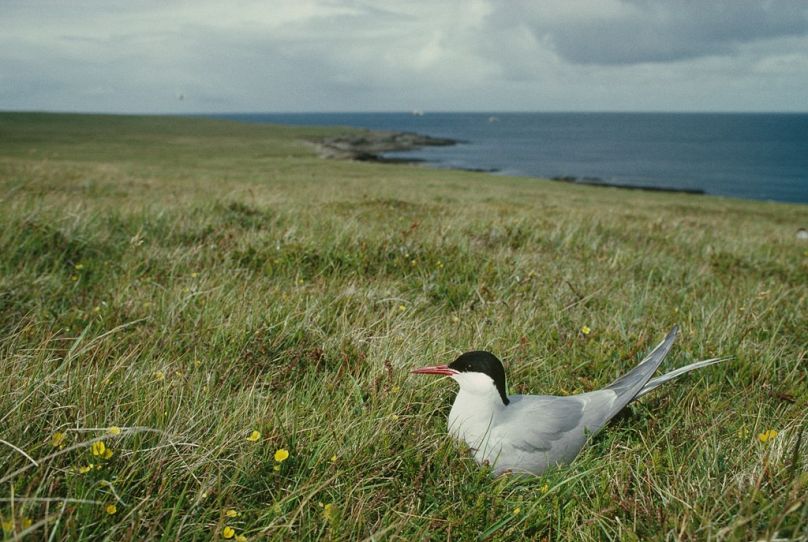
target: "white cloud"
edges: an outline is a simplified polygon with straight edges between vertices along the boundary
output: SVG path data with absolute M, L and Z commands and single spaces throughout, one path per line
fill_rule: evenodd
M 0 23 L 0 109 L 26 109 L 171 112 L 194 111 L 403 110 L 414 108 L 437 110 L 607 110 L 618 109 L 699 110 L 727 109 L 808 110 L 805 94 L 794 90 L 808 85 L 808 11 L 803 2 L 740 0 L 690 3 L 671 0 L 592 0 L 501 2 L 486 0 L 434 2 L 425 0 L 389 2 L 308 0 L 260 2 L 98 2 L 3 2 Z

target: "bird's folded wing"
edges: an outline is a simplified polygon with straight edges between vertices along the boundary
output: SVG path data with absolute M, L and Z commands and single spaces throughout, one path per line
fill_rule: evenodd
M 511 414 L 500 422 L 492 431 L 492 441 L 506 443 L 519 451 L 530 452 L 551 450 L 554 442 L 559 440 L 582 425 L 588 400 L 587 396 L 558 397 L 546 396 L 521 396 L 508 407 Z

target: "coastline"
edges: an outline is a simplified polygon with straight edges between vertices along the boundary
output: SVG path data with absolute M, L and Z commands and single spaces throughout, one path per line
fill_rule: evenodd
M 357 134 L 345 134 L 318 140 L 305 141 L 314 147 L 318 156 L 325 159 L 347 160 L 388 164 L 415 164 L 433 166 L 430 162 L 420 158 L 392 157 L 385 156 L 386 153 L 415 151 L 425 147 L 438 146 L 451 146 L 463 143 L 465 141 L 446 138 L 439 138 L 413 132 L 379 131 L 367 130 Z M 706 191 L 702 189 L 610 182 L 599 177 L 584 177 L 566 176 L 538 177 L 527 175 L 527 177 L 563 183 L 607 188 L 702 195 L 707 195 Z M 451 167 L 447 169 L 484 173 L 498 173 L 497 169 Z
M 396 158 L 384 157 L 384 153 L 413 151 L 430 146 L 453 146 L 463 141 L 446 138 L 438 138 L 412 132 L 378 131 L 365 131 L 359 134 L 347 134 L 308 142 L 314 145 L 318 155 L 322 158 L 361 161 L 383 163 L 424 163 L 421 159 Z

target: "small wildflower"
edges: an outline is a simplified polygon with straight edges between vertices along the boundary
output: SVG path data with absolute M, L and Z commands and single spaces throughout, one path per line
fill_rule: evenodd
M 390 417 L 391 420 L 394 421 L 398 421 L 399 419 L 399 415 L 395 414 L 392 414 Z
M 113 515 L 117 513 L 117 508 L 115 504 L 108 504 L 105 508 L 106 513 L 110 515 Z
M 280 464 L 276 464 L 273 466 L 273 470 L 277 472 L 278 472 L 282 469 L 281 468 Z
M 413 259 L 414 260 L 411 260 L 410 264 L 413 268 L 414 267 L 417 265 L 417 261 Z
M 246 436 L 246 440 L 252 442 L 256 442 L 261 438 L 261 434 L 258 430 L 253 430 L 247 438 Z
M 288 450 L 281 448 L 276 451 L 274 455 L 274 459 L 277 463 L 281 463 L 286 460 L 289 456 L 289 454 Z
M 230 518 L 234 518 L 239 516 L 240 514 L 237 510 L 233 509 L 230 509 L 226 510 L 225 515 Z
M 63 432 L 57 432 L 52 435 L 51 444 L 53 447 L 64 448 L 65 444 L 66 436 Z
M 437 263 L 437 267 L 440 269 L 441 269 L 445 266 L 444 265 L 442 261 L 438 261 Z
M 242 534 L 238 534 L 240 535 L 236 535 L 235 540 L 237 542 L 248 542 L 248 538 L 244 535 Z
M 82 466 L 78 468 L 78 472 L 81 474 L 85 474 L 91 471 L 93 467 L 92 463 L 89 464 L 85 466 Z
M 84 266 L 82 263 L 78 263 L 74 265 L 74 268 L 77 270 L 81 270 L 85 267 Z
M 401 390 L 400 391 L 400 386 L 396 385 L 395 385 L 391 388 L 391 392 L 395 394 L 398 394 Z
M 165 375 L 163 371 L 158 371 L 153 372 L 153 375 L 156 381 L 162 381 L 165 379 Z
M 201 360 L 197 359 L 195 359 L 194 362 L 194 366 L 197 368 L 199 368 L 202 364 Z
M 6 532 L 11 532 L 14 528 L 14 526 L 13 521 L 9 520 L 5 521 L 2 521 L 2 530 Z
M 330 458 L 330 462 L 333 463 L 335 463 L 337 460 L 337 455 L 335 454 Z
M 333 519 L 334 509 L 332 502 L 324 505 L 323 510 L 323 514 L 324 518 L 328 521 L 330 521 Z
M 778 435 L 778 431 L 770 429 L 762 433 L 758 434 L 757 438 L 762 444 L 774 439 Z
M 582 334 L 586 336 L 590 334 L 591 332 L 591 328 L 588 326 L 584 325 L 580 330 Z
M 546 494 L 549 490 L 550 489 L 548 484 L 546 482 L 540 489 L 541 493 Z
M 199 273 L 197 272 L 192 272 L 191 275 L 192 278 L 197 278 L 199 275 Z
M 737 437 L 742 440 L 744 440 L 749 437 L 750 433 L 749 429 L 747 427 L 743 426 L 737 432 Z
M 117 436 L 121 434 L 121 430 L 120 427 L 116 426 L 112 426 L 108 428 L 108 432 L 110 435 Z
M 521 508 L 518 506 L 513 509 L 513 515 L 519 515 L 521 512 Z
M 93 456 L 102 456 L 105 452 L 106 447 L 103 441 L 97 441 L 92 444 L 91 449 Z
M 222 534 L 223 538 L 228 539 L 229 539 L 233 538 L 235 534 L 235 530 L 231 527 L 229 526 L 225 526 L 222 532 Z
M 402 304 L 398 306 L 398 310 L 401 312 L 407 311 L 406 310 L 406 306 Z
M 107 460 L 109 460 L 113 455 L 113 451 L 108 447 L 107 447 L 103 454 L 103 458 Z
M 24 530 L 25 529 L 30 528 L 33 523 L 32 519 L 30 518 L 25 517 L 24 519 L 23 517 L 21 524 Z
M 70 277 L 73 282 L 75 282 L 79 280 L 79 276 L 74 274 Z

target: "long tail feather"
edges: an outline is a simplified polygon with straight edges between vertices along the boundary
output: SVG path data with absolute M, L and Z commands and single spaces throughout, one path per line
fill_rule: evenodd
M 620 397 L 627 395 L 626 402 L 630 400 L 647 384 L 658 367 L 670 351 L 672 345 L 678 334 L 678 326 L 674 326 L 662 342 L 658 344 L 650 354 L 644 359 L 632 370 L 611 383 L 607 388 L 612 390 Z
M 645 385 L 635 397 L 636 398 L 640 397 L 661 385 L 691 371 L 705 367 L 731 359 L 728 356 L 723 358 L 714 358 L 693 363 L 682 367 L 650 380 Z

